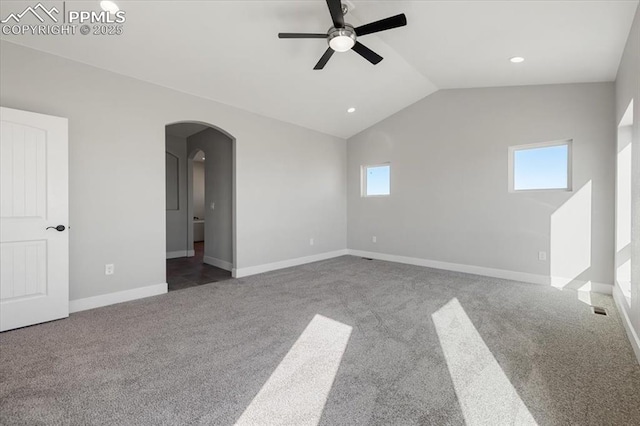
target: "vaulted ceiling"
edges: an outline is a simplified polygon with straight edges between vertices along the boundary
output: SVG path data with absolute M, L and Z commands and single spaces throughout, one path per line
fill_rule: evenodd
M 356 26 L 400 13 L 407 14 L 408 26 L 362 37 L 360 41 L 385 58 L 375 67 L 353 52 L 335 54 L 323 71 L 314 71 L 313 67 L 327 47 L 325 39 L 279 40 L 277 32 L 325 32 L 332 25 L 325 0 L 287 1 L 116 1 L 127 17 L 122 36 L 1 36 L 6 40 L 136 78 L 340 137 L 349 137 L 439 89 L 452 88 L 614 81 L 638 1 L 353 1 L 345 20 Z M 25 2 L 3 1 L 0 9 L 3 19 L 8 13 L 24 8 Z M 79 9 L 99 10 L 99 2 L 66 2 Z M 512 56 L 523 56 L 526 60 L 519 65 L 508 62 Z M 351 114 L 345 112 L 350 106 L 357 109 Z

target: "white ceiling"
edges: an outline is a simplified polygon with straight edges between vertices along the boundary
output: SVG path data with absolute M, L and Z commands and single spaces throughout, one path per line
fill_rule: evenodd
M 362 42 L 386 59 L 374 67 L 354 52 L 335 54 L 323 71 L 314 71 L 313 67 L 327 47 L 324 40 L 279 40 L 277 32 L 324 32 L 332 25 L 325 0 L 285 1 L 116 1 L 127 17 L 122 36 L 1 36 L 7 40 L 133 77 L 340 137 L 349 137 L 439 89 L 450 88 L 613 81 L 638 1 L 354 1 L 355 9 L 347 15 L 346 21 L 358 25 L 400 13 L 407 14 L 408 26 L 360 38 Z M 0 8 L 2 18 L 29 3 L 2 1 Z M 67 7 L 98 10 L 98 2 L 75 2 L 67 2 Z M 523 64 L 513 65 L 507 59 L 517 55 L 527 58 Z M 351 106 L 358 108 L 352 115 L 345 111 Z

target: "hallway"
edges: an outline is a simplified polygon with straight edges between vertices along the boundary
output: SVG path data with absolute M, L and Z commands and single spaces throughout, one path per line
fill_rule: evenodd
M 171 259 L 167 259 L 167 268 L 166 272 L 167 276 L 168 290 L 173 291 L 215 282 L 226 280 L 231 278 L 231 272 L 203 263 L 204 249 L 204 242 L 194 242 L 195 256 Z

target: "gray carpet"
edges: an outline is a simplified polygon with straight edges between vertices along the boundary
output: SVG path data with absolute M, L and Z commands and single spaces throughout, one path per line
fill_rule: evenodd
M 4 425 L 72 424 L 119 425 L 200 424 L 270 424 L 292 418 L 299 424 L 350 425 L 461 425 L 465 424 L 614 425 L 640 424 L 640 371 L 610 297 L 598 296 L 597 304 L 607 306 L 610 316 L 596 316 L 575 292 L 470 275 L 346 256 L 242 279 L 219 282 L 145 299 L 74 314 L 67 319 L 0 334 L 0 423 Z M 316 386 L 318 390 L 311 399 L 298 397 Z M 280 416 L 272 407 L 291 411 Z

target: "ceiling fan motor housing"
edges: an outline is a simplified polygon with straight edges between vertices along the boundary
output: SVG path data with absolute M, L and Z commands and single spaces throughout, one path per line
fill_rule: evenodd
M 334 50 L 339 52 L 343 52 L 347 51 L 353 47 L 356 41 L 357 36 L 354 27 L 349 24 L 345 24 L 343 28 L 337 28 L 333 27 L 329 29 L 328 34 L 327 40 L 330 47 Z

